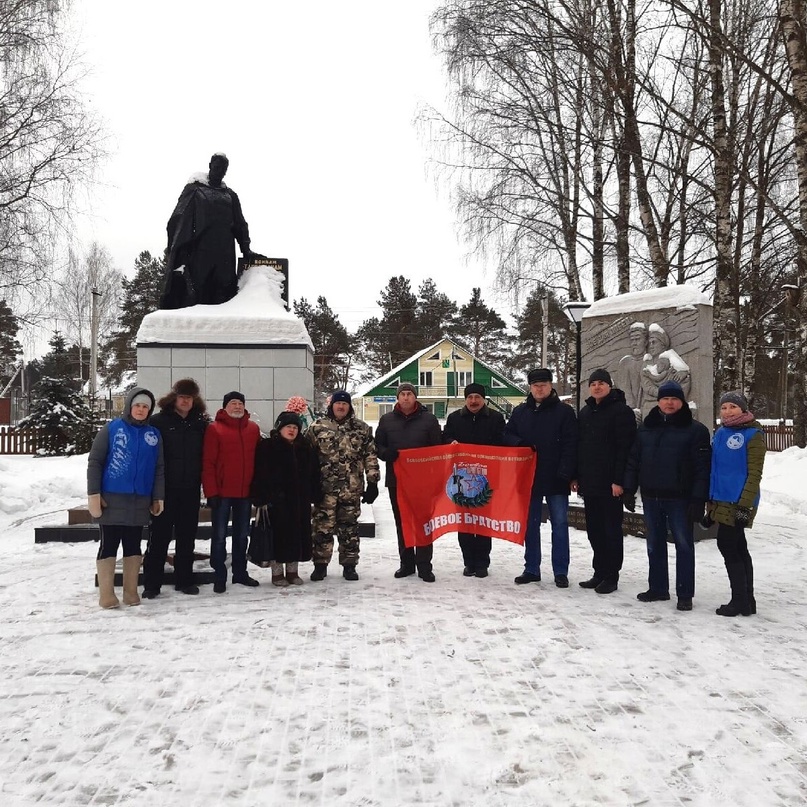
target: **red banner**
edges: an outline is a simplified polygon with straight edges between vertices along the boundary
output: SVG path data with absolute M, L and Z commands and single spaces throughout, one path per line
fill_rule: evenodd
M 449 532 L 475 533 L 523 544 L 533 479 L 536 465 L 536 454 L 530 448 L 508 448 L 457 443 L 425 448 L 402 450 L 395 464 L 397 493 L 406 547 L 429 545 L 438 537 Z

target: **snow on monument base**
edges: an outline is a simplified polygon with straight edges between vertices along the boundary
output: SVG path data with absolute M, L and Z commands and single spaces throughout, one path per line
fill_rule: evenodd
M 299 395 L 310 401 L 313 397 L 313 346 L 303 322 L 284 308 L 281 295 L 283 278 L 280 273 L 270 267 L 252 267 L 241 276 L 237 297 L 220 305 L 199 305 L 183 309 L 150 313 L 144 318 L 137 335 L 137 383 L 149 389 L 159 398 L 180 378 L 191 377 L 197 380 L 212 416 L 221 407 L 223 395 L 232 390 L 239 390 L 245 395 L 251 416 L 266 433 L 270 430 L 278 413 L 283 410 L 289 397 Z

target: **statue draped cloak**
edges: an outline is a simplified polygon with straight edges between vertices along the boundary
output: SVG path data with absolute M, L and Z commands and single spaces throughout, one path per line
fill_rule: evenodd
M 239 244 L 242 254 L 248 254 L 250 242 L 248 226 L 244 218 L 237 194 L 222 183 L 220 187 L 210 187 L 205 176 L 185 185 L 167 225 L 168 247 L 163 293 L 160 302 L 160 309 L 175 309 L 200 304 L 220 304 L 234 297 L 237 291 L 237 283 L 234 240 Z M 175 272 L 184 265 L 184 273 Z

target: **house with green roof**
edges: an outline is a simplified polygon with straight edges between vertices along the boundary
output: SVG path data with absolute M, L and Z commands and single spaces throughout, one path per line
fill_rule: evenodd
M 361 419 L 375 421 L 395 406 L 397 386 L 407 381 L 417 388 L 419 401 L 441 420 L 464 405 L 464 387 L 471 383 L 480 383 L 486 387 L 488 405 L 504 413 L 507 418 L 514 407 L 525 400 L 526 390 L 497 370 L 485 364 L 460 345 L 448 338 L 444 338 L 412 356 L 382 376 L 359 388 L 353 396 L 354 408 Z

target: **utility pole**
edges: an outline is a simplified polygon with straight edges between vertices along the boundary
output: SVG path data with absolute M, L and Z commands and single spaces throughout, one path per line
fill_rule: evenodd
M 548 339 L 549 317 L 549 298 L 546 293 L 541 299 L 542 313 L 542 341 L 541 366 L 548 369 Z
M 91 314 L 90 355 L 90 376 L 89 381 L 90 403 L 91 409 L 95 412 L 96 404 L 97 382 L 98 348 L 98 303 L 102 293 L 98 291 L 95 286 L 91 291 L 92 299 Z

